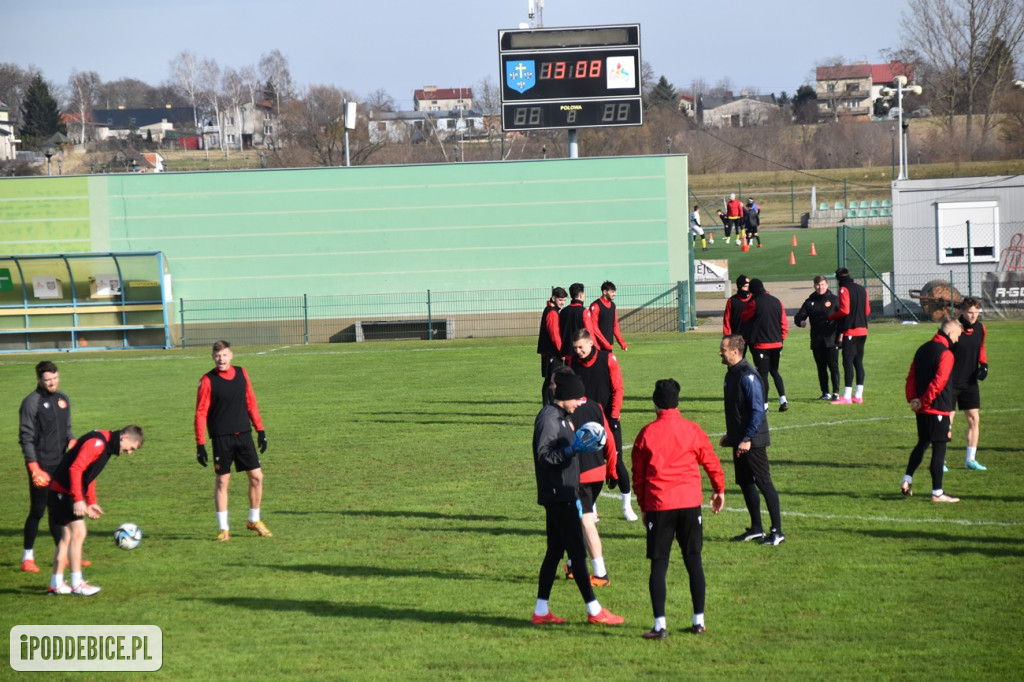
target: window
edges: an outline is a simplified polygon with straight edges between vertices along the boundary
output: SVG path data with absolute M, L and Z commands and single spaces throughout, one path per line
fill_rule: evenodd
M 386 122 L 380 121 L 376 123 L 377 129 L 377 130 L 381 132 L 385 132 L 387 130 L 387 126 Z
M 999 227 L 998 201 L 975 201 L 973 202 L 950 202 L 937 204 L 937 230 L 938 264 L 968 263 L 968 248 L 971 262 L 996 262 L 999 251 L 998 237 Z
M 226 142 L 229 144 L 232 144 L 236 142 L 236 136 L 230 133 L 225 135 Z
M 265 125 L 264 128 L 264 135 L 272 135 L 273 133 L 273 129 L 272 125 Z
M 450 130 L 454 130 L 456 128 L 457 124 L 457 120 L 455 119 L 447 119 L 446 124 L 446 128 Z

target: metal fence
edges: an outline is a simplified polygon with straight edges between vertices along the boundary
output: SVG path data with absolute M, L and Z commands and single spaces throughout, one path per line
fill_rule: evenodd
M 972 225 L 968 222 L 961 225 L 937 225 L 902 226 L 890 236 L 883 230 L 841 224 L 837 230 L 838 262 L 848 268 L 855 279 L 865 284 L 871 300 L 873 316 L 886 316 L 915 321 L 937 320 L 955 314 L 954 309 L 964 297 L 977 298 L 988 315 L 1018 319 L 1024 315 L 1024 222 Z
M 178 328 L 181 347 L 210 345 L 219 338 L 246 345 L 284 345 L 405 339 L 439 340 L 460 338 L 534 336 L 538 333 L 540 314 L 551 293 L 551 288 L 512 290 L 434 291 L 382 294 L 323 295 L 270 298 L 180 300 Z M 623 334 L 687 330 L 696 322 L 688 281 L 671 284 L 619 285 L 615 301 Z M 589 285 L 587 304 L 600 295 L 599 285 Z

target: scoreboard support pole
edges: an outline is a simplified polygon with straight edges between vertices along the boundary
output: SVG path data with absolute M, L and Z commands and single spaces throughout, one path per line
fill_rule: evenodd
M 573 159 L 578 158 L 578 140 L 577 129 L 568 129 L 568 158 Z

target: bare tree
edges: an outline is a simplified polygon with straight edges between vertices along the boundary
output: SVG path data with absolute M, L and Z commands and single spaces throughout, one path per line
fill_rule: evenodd
M 101 82 L 99 75 L 95 71 L 81 72 L 76 69 L 72 71 L 68 81 L 68 96 L 67 109 L 76 113 L 79 117 L 80 141 L 83 145 L 86 141 L 86 124 L 94 105 L 94 96 Z
M 934 99 L 952 131 L 955 114 L 962 112 L 966 116 L 965 127 L 966 152 L 972 159 L 978 143 L 983 144 L 994 125 L 994 114 L 1012 82 L 1014 63 L 1024 42 L 1024 3 L 1019 0 L 908 0 L 907 8 L 901 15 L 901 26 L 910 43 L 934 68 L 934 79 L 926 85 L 935 90 Z M 974 140 L 975 114 L 982 117 L 979 142 Z
M 202 139 L 199 123 L 198 106 L 201 99 L 201 85 L 200 64 L 198 59 L 194 53 L 186 50 L 182 52 L 170 62 L 173 83 L 192 107 L 194 128 L 201 141 Z
M 282 114 L 285 133 L 290 145 L 308 151 L 312 156 L 313 162 L 323 166 L 334 166 L 341 165 L 343 161 L 344 125 L 344 104 L 347 99 L 354 99 L 351 94 L 343 91 L 334 86 L 318 85 L 310 87 L 304 97 L 300 98 L 295 107 L 288 107 Z
M 263 55 L 259 62 L 259 72 L 264 82 L 264 85 L 272 91 L 275 101 L 277 111 L 281 110 L 282 100 L 292 95 L 293 86 L 287 58 L 279 50 L 275 49 Z
M 479 81 L 474 89 L 474 108 L 486 115 L 496 114 L 500 113 L 501 96 L 500 88 L 492 76 L 488 75 Z
M 393 112 L 395 109 L 395 101 L 385 89 L 381 88 L 375 90 L 368 94 L 365 103 L 366 107 L 371 111 L 376 112 Z
M 242 116 L 243 106 L 248 97 L 248 89 L 240 72 L 230 67 L 224 69 L 221 79 L 221 86 L 220 90 L 224 109 L 232 114 L 236 123 L 238 149 L 242 151 L 243 147 L 244 121 Z M 221 131 L 223 136 L 224 126 L 221 122 Z
M 217 141 L 219 149 L 224 150 L 223 131 L 221 127 L 221 105 L 219 95 L 220 68 L 213 59 L 202 59 L 198 66 L 198 85 L 202 101 L 206 103 L 212 116 L 218 127 Z

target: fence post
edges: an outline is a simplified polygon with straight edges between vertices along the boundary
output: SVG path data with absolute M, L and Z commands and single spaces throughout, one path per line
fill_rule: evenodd
M 682 281 L 677 281 L 676 286 L 677 312 L 677 330 L 681 332 L 685 331 L 685 307 L 683 285 Z
M 837 235 L 837 269 L 845 267 L 845 225 L 841 223 L 838 225 L 836 233 Z
M 967 254 L 968 294 L 969 297 L 973 297 L 973 287 L 972 264 L 973 260 L 972 256 L 971 237 L 971 225 L 969 220 L 966 221 L 967 237 Z
M 185 347 L 185 320 L 184 299 L 180 297 L 179 302 L 180 324 L 181 327 L 180 336 L 180 347 L 183 348 Z
M 795 181 L 791 180 L 791 221 L 795 223 Z
M 428 340 L 433 340 L 432 312 L 431 305 L 431 293 L 428 288 L 427 292 L 427 310 L 428 332 Z
M 309 326 L 308 303 L 308 294 L 303 293 L 303 306 L 304 328 L 304 341 L 305 345 L 309 345 Z
M 844 177 L 843 182 L 843 186 L 844 206 L 848 206 L 849 204 L 848 200 L 847 179 L 848 178 Z

